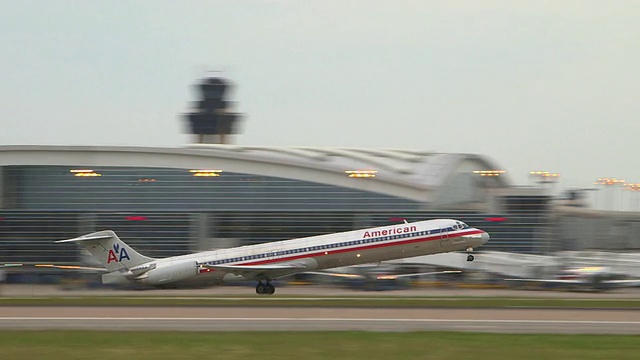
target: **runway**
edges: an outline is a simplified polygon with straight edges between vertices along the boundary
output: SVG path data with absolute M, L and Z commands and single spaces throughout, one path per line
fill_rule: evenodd
M 484 297 L 505 297 L 583 299 L 635 299 L 640 298 L 640 289 L 635 288 L 619 289 L 613 291 L 600 293 L 584 292 L 546 291 L 496 289 L 435 288 L 416 288 L 412 289 L 375 292 L 315 285 L 295 286 L 278 287 L 276 296 L 300 296 L 309 297 L 318 296 L 361 297 L 365 296 L 408 297 L 424 296 L 435 297 L 458 297 L 462 296 L 483 298 Z M 198 296 L 205 296 L 212 297 L 227 296 L 250 297 L 255 296 L 255 292 L 252 286 L 225 286 L 213 288 L 190 290 L 149 290 L 141 291 L 102 289 L 89 289 L 61 290 L 59 286 L 37 285 L 4 285 L 2 289 L 0 295 L 7 297 L 61 297 L 84 296 L 125 296 L 129 297 Z
M 267 308 L 193 307 L 17 307 L 0 307 L 0 329 L 19 329 L 40 330 L 63 329 L 88 330 L 160 330 L 191 331 L 336 331 L 354 330 L 367 331 L 455 331 L 511 333 L 604 334 L 640 334 L 640 311 L 632 310 L 501 309 L 363 309 L 341 308 Z

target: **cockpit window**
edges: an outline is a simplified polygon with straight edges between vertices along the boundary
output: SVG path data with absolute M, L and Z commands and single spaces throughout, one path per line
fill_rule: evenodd
M 470 227 L 466 224 L 462 222 L 457 222 L 456 226 L 454 226 L 454 228 L 460 230 L 465 229 Z

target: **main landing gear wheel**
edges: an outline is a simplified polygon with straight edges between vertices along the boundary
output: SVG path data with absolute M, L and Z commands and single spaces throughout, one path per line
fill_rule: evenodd
M 260 295 L 271 295 L 275 293 L 275 287 L 269 282 L 264 283 L 261 281 L 257 284 L 256 289 L 256 293 Z
M 474 261 L 474 257 L 471 253 L 473 250 L 473 248 L 467 248 L 466 250 L 468 254 L 467 259 L 468 262 Z

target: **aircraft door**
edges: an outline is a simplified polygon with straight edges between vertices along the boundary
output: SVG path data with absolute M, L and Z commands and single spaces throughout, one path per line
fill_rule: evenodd
M 450 242 L 450 240 L 448 236 L 448 232 L 446 228 L 442 228 L 438 231 L 440 231 L 440 243 L 442 248 L 446 248 L 449 246 Z

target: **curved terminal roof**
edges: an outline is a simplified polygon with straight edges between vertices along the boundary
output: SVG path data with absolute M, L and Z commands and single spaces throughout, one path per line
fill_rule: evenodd
M 444 183 L 455 173 L 497 169 L 491 161 L 481 155 L 436 153 L 412 150 L 296 147 L 272 147 L 204 144 L 192 144 L 181 148 L 149 147 L 103 146 L 0 146 L 0 166 L 18 165 L 100 166 L 152 167 L 182 169 L 220 169 L 224 171 L 286 178 L 352 188 L 395 196 L 423 202 L 429 201 L 440 185 Z M 350 178 L 345 171 L 368 170 L 375 171 L 375 178 Z M 507 187 L 506 179 L 502 176 L 494 180 Z

